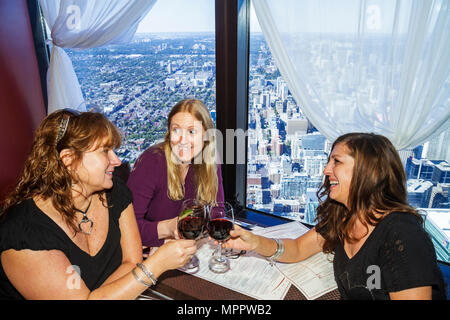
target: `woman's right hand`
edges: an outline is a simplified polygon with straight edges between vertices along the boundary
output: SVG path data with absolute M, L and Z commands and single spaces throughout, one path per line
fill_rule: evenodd
M 162 273 L 169 270 L 176 269 L 185 265 L 190 258 L 194 255 L 197 250 L 196 243 L 194 240 L 187 240 L 182 239 L 178 240 L 173 240 L 167 241 L 152 254 L 144 263 L 151 260 L 152 268 L 158 268 L 161 274 Z
M 251 251 L 257 248 L 259 243 L 260 237 L 234 224 L 234 228 L 230 232 L 230 237 L 223 245 L 224 248 L 231 248 L 237 250 L 244 250 Z

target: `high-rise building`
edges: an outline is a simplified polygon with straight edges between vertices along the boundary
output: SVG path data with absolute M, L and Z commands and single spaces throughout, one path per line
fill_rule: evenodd
M 304 158 L 304 162 L 305 164 L 304 169 L 307 174 L 311 176 L 318 176 L 322 175 L 324 169 L 327 163 L 327 158 L 328 158 L 324 153 L 323 155 L 312 156 L 312 157 L 308 156 Z
M 308 124 L 308 120 L 304 119 L 291 119 L 287 120 L 287 135 L 294 135 L 297 133 L 304 135 L 307 133 Z
M 433 183 L 450 183 L 450 165 L 446 162 L 443 161 L 438 164 L 435 165 L 432 178 Z
M 409 204 L 414 207 L 419 208 L 428 208 L 432 190 L 433 185 L 431 181 L 426 181 L 419 179 L 409 179 L 407 182 L 408 200 Z
M 282 198 L 287 199 L 299 198 L 303 195 L 306 190 L 306 186 L 309 179 L 307 174 L 303 172 L 304 173 L 295 173 L 291 176 L 286 176 L 282 178 L 281 183 L 281 188 L 280 193 Z
M 449 206 L 450 199 L 449 198 L 450 196 L 449 191 L 450 187 L 450 183 L 441 183 L 434 187 L 433 186 L 432 190 L 428 207 L 431 208 L 448 208 Z
M 303 149 L 314 150 L 324 150 L 326 138 L 321 134 L 319 132 L 315 132 L 315 133 L 304 135 L 302 138 L 302 147 Z
M 405 168 L 408 179 L 421 179 L 425 180 L 432 181 L 434 173 L 436 167 L 436 163 L 440 163 L 440 161 L 431 161 L 427 159 L 417 159 L 409 157 L 406 162 Z

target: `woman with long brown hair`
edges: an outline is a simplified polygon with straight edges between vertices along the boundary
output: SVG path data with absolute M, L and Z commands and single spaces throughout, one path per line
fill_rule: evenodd
M 207 107 L 198 99 L 186 99 L 180 101 L 173 107 L 168 116 L 167 129 L 164 141 L 145 150 L 136 162 L 128 180 L 128 185 L 133 194 L 133 200 L 135 212 L 144 246 L 157 247 L 163 244 L 165 240 L 177 237 L 177 218 L 184 199 L 198 199 L 209 203 L 217 201 L 223 201 L 224 197 L 220 164 L 217 163 L 214 130 L 214 126 Z
M 317 210 L 317 225 L 298 239 L 270 239 L 255 235 L 236 226 L 231 233 L 232 237 L 225 246 L 237 249 L 253 250 L 262 255 L 281 262 L 296 262 L 301 261 L 321 251 L 334 254 L 334 269 L 335 277 L 342 299 L 445 299 L 445 288 L 442 275 L 437 265 L 435 251 L 429 236 L 423 228 L 421 217 L 417 211 L 408 204 L 405 173 L 398 154 L 390 141 L 381 135 L 366 133 L 349 133 L 340 137 L 334 142 L 328 163 L 324 170 L 325 180 L 318 192 L 320 205 Z M 372 281 L 374 270 L 378 270 L 379 281 Z
M 113 176 L 114 169 L 122 163 L 113 150 L 121 144 L 121 137 L 114 125 L 102 114 L 91 112 L 80 113 L 69 108 L 49 114 L 42 122 L 37 130 L 30 155 L 26 161 L 18 184 L 2 205 L 0 228 L 0 299 L 134 299 L 157 280 L 160 274 L 167 270 L 182 267 L 196 250 L 195 242 L 186 240 L 173 241 L 158 249 L 151 257 L 142 262 L 142 245 L 133 209 L 131 193 L 123 181 Z

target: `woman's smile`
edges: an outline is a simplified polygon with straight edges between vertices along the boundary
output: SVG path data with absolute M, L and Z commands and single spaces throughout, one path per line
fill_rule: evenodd
M 197 120 L 194 116 L 187 112 L 179 112 L 172 117 L 170 125 L 170 143 L 172 152 L 179 162 L 184 163 L 190 163 L 194 157 L 195 157 L 202 151 L 204 143 L 203 138 L 204 128 L 203 130 L 202 122 Z
M 347 206 L 348 204 L 349 192 L 353 174 L 354 160 L 352 156 L 350 156 L 348 148 L 345 144 L 339 143 L 333 149 L 328 163 L 324 170 L 324 174 L 328 177 L 330 185 L 329 189 L 330 191 L 329 197 Z

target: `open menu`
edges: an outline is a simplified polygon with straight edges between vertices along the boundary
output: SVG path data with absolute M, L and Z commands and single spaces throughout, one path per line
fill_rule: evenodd
M 255 253 L 249 252 L 236 259 L 230 259 L 230 270 L 222 274 L 216 274 L 209 270 L 208 263 L 217 246 L 207 239 L 201 239 L 198 244 L 198 250 L 196 254 L 199 259 L 199 269 L 194 273 L 188 272 L 193 275 L 254 298 L 264 300 L 283 300 L 292 283 L 304 294 L 307 299 L 315 299 L 337 288 L 334 276 L 332 258 L 322 253 L 317 254 L 299 263 L 277 263 L 273 267 L 267 259 Z M 272 238 L 296 238 L 310 230 L 299 222 L 293 222 L 267 228 L 254 228 L 253 233 Z
M 333 257 L 320 252 L 303 261 L 296 263 L 276 263 L 277 268 L 289 279 L 291 283 L 299 289 L 305 296 L 309 300 L 317 298 L 336 289 L 337 285 L 334 278 L 333 261 Z M 299 222 L 292 222 L 277 226 L 261 229 L 254 232 L 257 234 L 271 238 L 288 238 L 295 239 L 310 230 Z
M 198 244 L 198 250 L 196 254 L 199 260 L 199 269 L 194 273 L 188 272 L 193 275 L 246 295 L 261 300 L 283 300 L 291 285 L 290 281 L 281 273 L 279 269 L 270 265 L 266 259 L 254 253 L 247 253 L 241 256 L 237 259 L 230 259 L 230 270 L 222 274 L 216 274 L 209 270 L 208 263 L 217 246 L 207 239 L 201 239 Z

